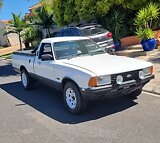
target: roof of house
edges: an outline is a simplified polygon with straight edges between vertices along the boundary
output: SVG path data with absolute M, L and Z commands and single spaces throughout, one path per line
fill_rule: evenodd
M 1 20 L 1 22 L 5 23 L 7 26 L 11 20 Z
M 29 8 L 30 11 L 37 8 L 42 6 L 41 2 L 40 4 L 39 2 L 38 4 L 36 4 L 30 7 Z

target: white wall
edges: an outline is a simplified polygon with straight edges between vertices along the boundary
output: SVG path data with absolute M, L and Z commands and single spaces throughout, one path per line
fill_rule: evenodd
M 11 46 L 19 45 L 19 39 L 18 34 L 14 33 L 11 33 L 7 35 L 9 41 Z
M 0 46 L 8 46 L 8 41 L 7 36 L 4 36 L 4 32 L 6 25 L 6 24 L 0 21 Z

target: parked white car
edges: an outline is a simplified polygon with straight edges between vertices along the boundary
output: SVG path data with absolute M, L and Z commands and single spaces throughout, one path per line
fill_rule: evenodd
M 15 70 L 21 73 L 21 77 L 22 83 L 25 89 L 30 89 L 33 84 L 33 79 L 38 80 L 58 90 L 63 90 L 64 102 L 68 110 L 73 113 L 78 113 L 83 110 L 84 110 L 87 104 L 87 100 L 108 97 L 115 97 L 119 95 L 126 95 L 130 97 L 137 97 L 141 92 L 144 85 L 152 79 L 154 78 L 153 71 L 153 66 L 151 63 L 131 58 L 124 57 L 112 55 L 107 54 L 105 50 L 98 46 L 96 43 L 89 39 L 84 37 L 60 37 L 56 38 L 51 38 L 42 40 L 39 46 L 36 50 L 32 51 L 21 51 L 13 53 L 12 65 Z

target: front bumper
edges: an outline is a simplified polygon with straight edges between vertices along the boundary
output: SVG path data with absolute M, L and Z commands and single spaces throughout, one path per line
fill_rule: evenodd
M 142 89 L 144 85 L 150 81 L 152 79 L 154 79 L 154 75 L 150 75 L 148 76 L 144 79 L 139 81 L 133 80 L 122 83 L 124 84 L 119 85 L 115 84 L 117 85 L 108 85 L 99 87 L 84 89 L 86 90 L 82 89 L 81 88 L 81 93 L 84 98 L 85 99 L 90 100 L 94 99 L 107 98 L 111 98 L 116 97 L 122 95 L 128 94 L 138 89 Z

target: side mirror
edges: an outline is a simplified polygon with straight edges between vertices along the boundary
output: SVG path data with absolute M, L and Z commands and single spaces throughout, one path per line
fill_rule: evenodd
M 45 55 L 41 55 L 41 59 L 42 61 L 53 60 L 54 59 L 52 55 L 50 54 L 43 54 Z

